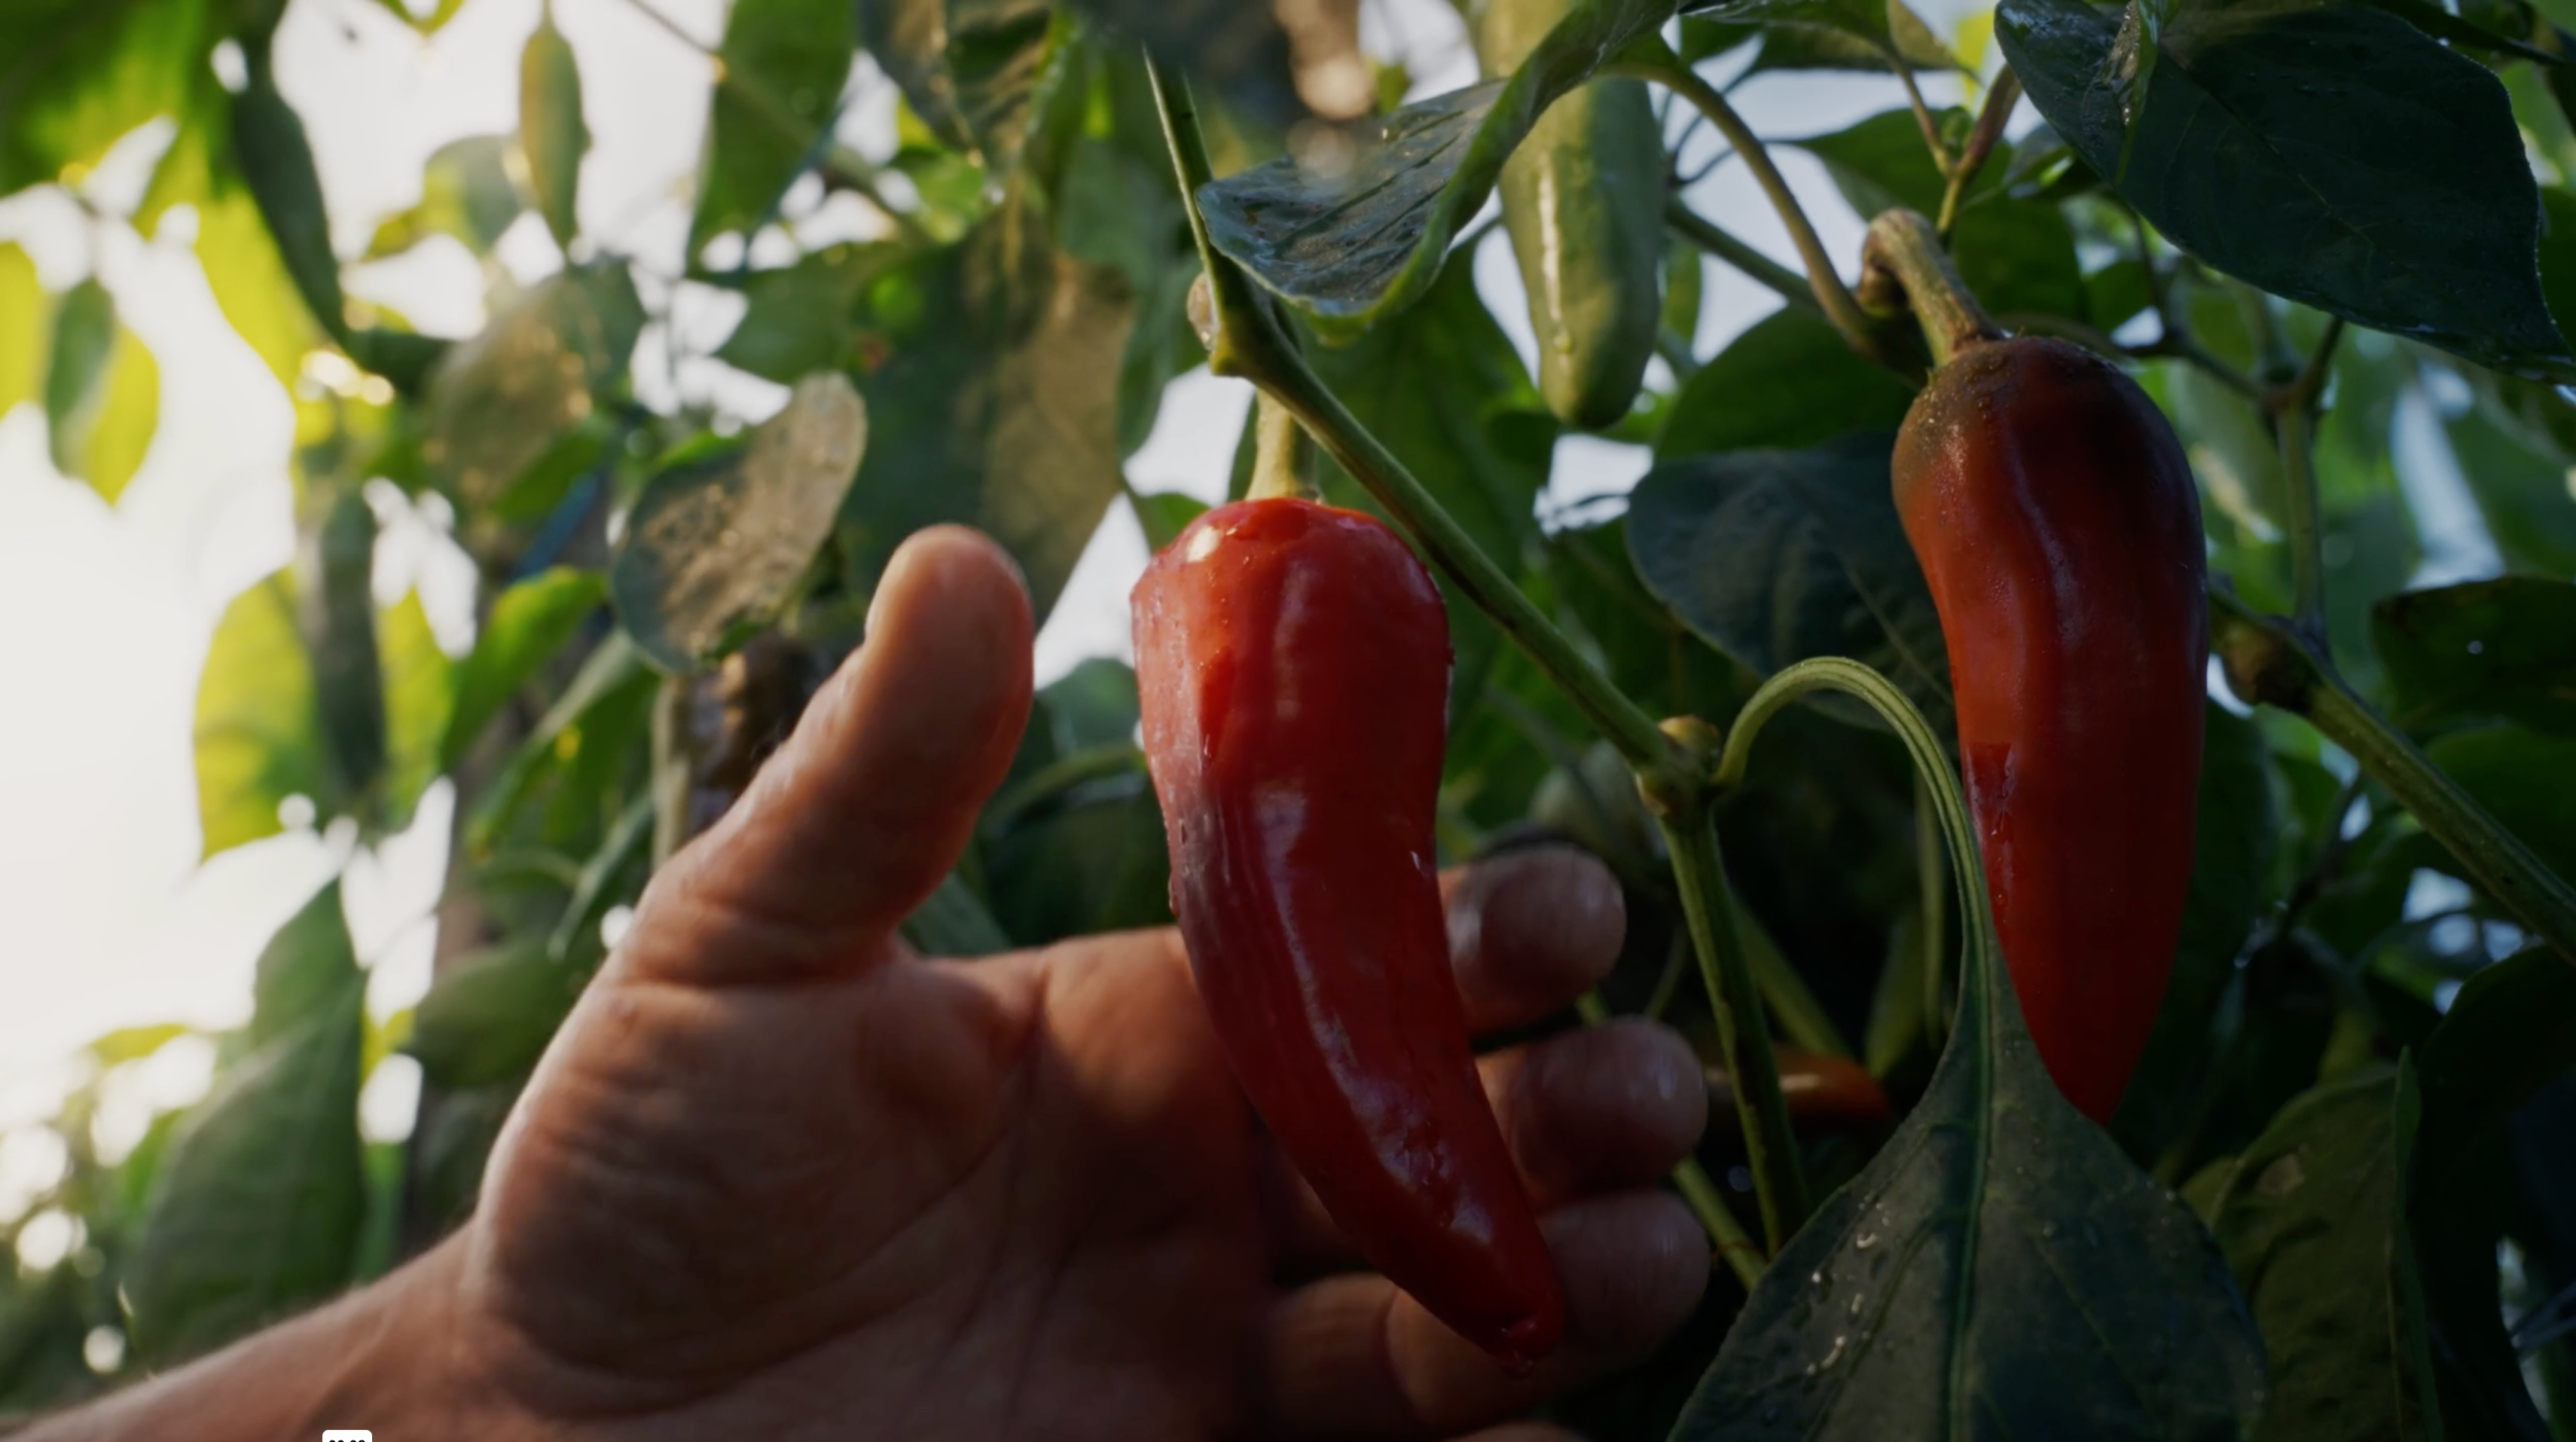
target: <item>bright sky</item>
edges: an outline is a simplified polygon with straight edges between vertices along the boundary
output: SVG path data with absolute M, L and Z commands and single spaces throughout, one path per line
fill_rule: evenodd
M 177 216 L 150 242 L 120 224 L 91 229 L 59 191 L 0 200 L 0 238 L 24 243 L 56 292 L 95 268 L 161 365 L 163 413 L 146 465 L 114 509 L 50 469 L 40 409 L 25 404 L 0 420 L 0 675 L 11 677 L 13 702 L 0 715 L 0 941 L 0 1131 L 51 1113 L 68 1053 L 105 1029 L 164 1020 L 228 1026 L 247 1015 L 250 969 L 267 934 L 333 872 L 345 868 L 349 910 L 379 1016 L 409 1004 L 425 986 L 451 803 L 442 784 L 410 833 L 369 854 L 306 828 L 199 864 L 190 732 L 196 680 L 215 621 L 233 594 L 290 558 L 286 395 L 220 318 Z M 367 0 L 293 0 L 276 44 L 281 83 L 311 132 L 341 254 L 360 254 L 379 219 L 416 201 L 423 162 L 441 143 L 515 127 L 517 61 L 539 0 L 469 0 L 454 23 L 424 42 Z M 592 147 L 581 179 L 583 227 L 659 275 L 675 273 L 703 121 L 708 63 L 625 0 L 557 0 L 557 22 L 580 56 Z M 1094 539 L 1037 646 L 1042 679 L 1089 655 L 1127 652 L 1126 594 L 1147 558 L 1140 530 L 1120 505 Z M 1128 466 L 1140 489 L 1220 494 L 1249 394 L 1201 372 L 1175 383 L 1153 438 Z M 391 602 L 416 583 L 450 649 L 471 643 L 470 569 L 444 537 L 436 504 L 420 515 L 383 486 L 379 596 Z M 481 324 L 484 276 L 461 245 L 438 239 L 395 261 L 351 270 L 351 292 L 394 306 L 427 332 L 464 336 Z M 1823 133 L 1902 102 L 1893 81 L 1867 76 L 1763 76 L 1734 92 L 1755 126 L 1777 136 Z M 1439 0 L 1367 0 L 1365 38 L 1376 53 L 1407 55 L 1426 95 L 1472 78 L 1454 12 Z M 784 393 L 703 359 L 669 364 L 668 338 L 650 333 L 635 370 L 648 396 L 711 396 L 755 419 Z M 1795 263 L 1784 233 L 1738 163 L 1727 160 L 1690 199 L 1770 254 Z M 1554 500 L 1627 488 L 1646 467 L 1642 450 L 1577 437 L 1560 449 Z M 1769 294 L 1713 261 L 1699 339 L 1702 354 L 1777 304 Z M 1856 258 L 1862 227 L 1802 151 L 1777 154 L 1834 254 Z M 89 183 L 91 201 L 111 214 L 131 207 L 166 136 L 145 133 L 121 148 Z M 1516 273 L 1499 233 L 1475 259 L 1477 282 L 1527 355 L 1531 346 Z M 740 313 L 728 296 L 692 289 L 677 304 L 682 357 L 711 351 Z M 853 145 L 882 155 L 891 132 L 892 90 L 869 70 L 845 130 Z M 865 224 L 854 205 L 821 206 L 812 186 L 786 212 L 809 243 L 843 238 Z M 392 1065 L 369 1090 L 370 1133 L 400 1135 L 417 1078 Z M 500 246 L 501 261 L 523 282 L 555 268 L 554 248 L 531 215 Z M 682 30 L 711 45 L 720 34 L 724 0 L 650 0 Z M 1966 10 L 1956 4 L 1920 7 L 1945 30 Z M 186 1100 L 182 1068 L 157 1105 Z M 1935 103 L 1955 98 L 1954 84 L 1934 81 Z

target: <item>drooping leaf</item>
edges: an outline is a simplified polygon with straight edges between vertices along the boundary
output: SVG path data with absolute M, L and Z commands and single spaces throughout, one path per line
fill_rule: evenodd
M 1672 1435 L 1676 1442 L 1858 1442 L 1927 1435 L 2235 1442 L 2250 1433 L 2264 1395 L 2263 1348 L 2216 1246 L 2177 1198 L 2142 1175 L 2058 1094 L 2037 1057 L 1999 964 L 1964 987 L 1951 1040 L 1923 1098 L 1861 1175 L 1825 1200 L 1764 1272 Z
M 389 832 L 407 826 L 424 788 L 441 772 L 440 755 L 456 700 L 457 671 L 433 634 L 418 590 L 378 618 L 385 700 L 387 762 L 384 768 L 378 824 Z
M 826 371 L 799 382 L 786 408 L 754 431 L 747 445 L 708 462 L 666 471 L 652 480 L 633 507 L 611 568 L 611 588 L 624 626 L 656 661 L 673 671 L 693 671 L 722 652 L 745 625 L 768 620 L 782 604 L 825 540 L 867 448 L 867 410 L 858 393 L 838 371 Z
M 690 225 L 688 252 L 693 264 L 705 242 L 727 231 L 749 232 L 768 216 L 791 182 L 814 161 L 816 148 L 836 110 L 851 65 L 855 43 L 850 0 L 738 0 L 729 13 L 719 55 L 722 77 L 711 95 L 708 134 L 696 209 Z
M 376 783 L 385 765 L 387 735 L 384 681 L 372 588 L 373 560 L 377 528 L 371 507 L 356 490 L 343 490 L 335 499 L 313 539 L 312 553 L 298 591 L 302 606 L 301 625 L 312 664 L 326 789 L 321 800 L 329 811 L 358 805 Z
M 254 972 L 253 1013 L 246 1037 L 253 1047 L 265 1046 L 318 1020 L 338 1016 L 347 988 L 360 977 L 355 947 L 347 925 L 342 884 L 336 878 L 320 887 L 270 938 L 261 951 Z
M 1410 105 L 1379 122 L 1347 163 L 1328 173 L 1302 168 L 1293 158 L 1262 165 L 1202 186 L 1198 197 L 1214 246 L 1301 310 L 1328 339 L 1347 341 L 1426 295 L 1456 234 L 1490 196 L 1505 159 L 1554 100 L 1588 78 L 1610 55 L 1669 18 L 1672 0 L 1585 0 L 1538 46 L 1509 81 L 1488 82 Z
M 231 151 L 233 163 L 255 201 L 285 267 L 316 322 L 336 337 L 347 332 L 346 303 L 329 232 L 329 219 L 311 149 L 300 117 L 278 90 L 263 47 L 254 47 L 249 87 L 232 99 Z
M 520 75 L 520 122 L 516 141 L 534 203 L 559 246 L 568 250 L 579 230 L 577 207 L 580 166 L 591 142 L 583 111 L 582 85 L 577 60 L 569 43 L 554 24 L 550 5 L 522 52 Z
M 379 224 L 365 254 L 370 261 L 398 254 L 437 234 L 452 237 L 478 256 L 487 254 L 526 207 L 511 173 L 510 137 L 480 134 L 449 142 L 432 153 L 422 170 L 422 200 Z
M 228 606 L 215 631 L 196 697 L 194 741 L 203 851 L 207 858 L 237 845 L 276 834 L 282 829 L 278 806 L 292 795 L 318 796 L 322 788 L 321 744 L 316 724 L 314 672 L 297 625 L 294 589 L 283 571 L 247 589 Z
M 2513 372 L 2576 375 L 2542 297 L 2537 267 L 2538 200 L 2504 90 L 2487 70 L 2384 11 L 2362 6 L 2234 8 L 2199 0 L 2176 5 L 2149 40 L 2079 0 L 2007 0 L 1998 13 L 1998 38 L 2042 116 L 2165 235 L 2212 266 L 2277 294 Z
M 2512 577 L 2390 596 L 2372 608 L 2373 643 L 2397 702 L 2397 720 L 2417 731 L 2443 719 L 2484 716 L 2514 721 L 2538 730 L 2563 734 L 2576 733 L 2576 585 L 2533 577 Z
M 632 281 L 622 263 L 561 271 L 531 289 L 508 311 L 493 318 L 481 333 L 449 351 L 434 373 L 423 409 L 422 460 L 433 482 L 457 497 L 470 514 L 499 505 L 522 476 L 594 409 L 594 395 L 624 371 L 644 318 Z
M 414 1010 L 412 1033 L 403 1050 L 420 1062 L 426 1080 L 451 1089 L 481 1086 L 526 1075 L 580 994 L 583 972 L 547 955 L 544 946 L 532 943 L 464 959 L 438 979 Z
M 437 770 L 448 770 L 461 761 L 493 718 L 570 639 L 607 596 L 607 580 L 597 572 L 559 566 L 516 583 L 497 598 L 471 652 L 455 671 L 453 706 L 437 754 Z
M 2379 1068 L 2356 1079 L 2320 1088 L 2293 1102 L 2215 1184 L 2210 1221 L 2261 1328 L 2273 1382 L 2264 1435 L 2404 1442 L 2436 1434 L 2427 1426 L 2434 1388 L 2429 1336 L 2405 1209 L 2405 1186 L 2415 1140 L 2410 1108 L 2401 1109 L 2401 1075 Z
M 141 466 L 157 428 L 160 397 L 159 366 L 140 338 L 118 321 L 106 292 L 92 279 L 67 292 L 57 314 L 46 400 L 52 461 L 63 474 L 84 480 L 108 503 L 114 505 Z
M 859 584 L 869 587 L 902 538 L 929 524 L 956 520 L 982 528 L 1011 551 L 1027 576 L 1039 618 L 1045 617 L 1100 517 L 1121 489 L 1116 430 L 1117 371 L 1133 318 L 1133 298 L 1116 272 L 1085 264 L 1049 248 L 1018 206 L 1008 206 L 961 243 L 924 258 L 871 288 L 871 323 L 890 356 L 860 381 L 872 426 L 866 455 L 840 520 L 844 556 Z
M 1752 450 L 1689 458 L 1660 465 L 1641 481 L 1631 497 L 1627 536 L 1639 577 L 1696 633 L 1761 676 L 1813 656 L 1849 656 L 1871 665 L 1907 692 L 1939 731 L 1951 726 L 1950 674 L 1937 614 L 1896 513 L 1889 489 L 1890 434 L 1857 434 L 1808 451 Z
M 1820 445 L 1854 432 L 1892 429 L 1905 418 L 1914 390 L 1892 373 L 1859 357 L 1827 321 L 1805 309 L 1791 306 L 1766 317 L 1744 332 L 1680 386 L 1655 451 L 1662 461 L 1702 453 L 1764 448 L 1796 449 Z
M 175 1139 L 121 1286 L 131 1309 L 129 1333 L 140 1355 L 159 1363 L 202 1351 L 341 1290 L 349 1280 L 366 1198 L 357 1115 L 363 1018 L 363 975 L 341 955 L 335 982 L 304 991 L 305 1015 L 268 1036 L 232 1067 Z M 305 981 L 316 981 L 332 967 L 315 963 Z M 336 924 L 337 888 L 326 891 Z
M 103 402 L 109 363 L 119 328 L 113 296 L 93 276 L 65 291 L 55 305 L 43 397 L 55 470 L 74 477 L 80 474 L 83 444 Z

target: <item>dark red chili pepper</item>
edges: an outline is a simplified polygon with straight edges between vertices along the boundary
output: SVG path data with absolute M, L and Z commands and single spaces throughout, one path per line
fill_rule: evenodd
M 1449 954 L 1434 865 L 1433 820 L 1444 749 L 1451 652 L 1442 598 L 1407 545 L 1371 516 L 1294 499 L 1267 499 L 1230 504 L 1199 517 L 1153 562 L 1132 598 L 1145 745 L 1169 834 L 1175 908 L 1203 1002 L 1245 1092 L 1333 1217 L 1369 1260 L 1448 1325 L 1519 1371 L 1554 1347 L 1564 1322 L 1560 1283 L 1479 1080 Z
M 2141 389 L 2109 362 L 2057 339 L 2021 338 L 1971 342 L 1939 369 L 1906 418 L 1893 455 L 1893 494 L 1939 612 L 1951 664 L 1960 746 L 2001 945 L 2036 1047 L 2065 1096 L 2098 1122 L 2115 1111 L 2154 1024 L 2174 956 L 2191 872 L 2206 685 L 2205 551 L 2193 475 L 2169 425 Z

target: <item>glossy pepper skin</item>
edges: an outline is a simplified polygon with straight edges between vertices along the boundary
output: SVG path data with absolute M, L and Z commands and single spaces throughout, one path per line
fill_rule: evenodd
M 2112 364 L 2060 340 L 2027 337 L 1970 343 L 1938 370 L 1901 427 L 1893 462 L 1894 497 L 1940 615 L 1951 666 L 1961 752 L 1999 937 L 2032 1038 L 2063 1094 L 2097 1122 L 2112 1115 L 2150 1035 L 2171 968 L 2192 868 L 2207 659 L 2204 545 L 2194 479 L 2170 427 L 2148 397 Z
M 1560 1282 L 1480 1083 L 1451 963 L 1434 862 L 1432 821 L 1444 750 L 1451 653 L 1444 604 L 1427 571 L 1404 543 L 1373 517 L 1290 498 L 1232 503 L 1199 517 L 1151 565 L 1132 596 L 1145 748 L 1168 831 L 1176 911 L 1203 1003 L 1244 1091 L 1333 1217 L 1372 1263 L 1454 1329 L 1518 1371 L 1554 1347 L 1564 1325 Z

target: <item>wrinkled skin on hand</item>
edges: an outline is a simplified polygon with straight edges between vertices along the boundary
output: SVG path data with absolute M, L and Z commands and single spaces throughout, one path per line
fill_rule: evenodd
M 1691 1313 L 1707 1276 L 1707 1246 L 1688 1212 L 1652 1183 L 1686 1152 L 1706 1118 L 1698 1065 L 1678 1037 L 1640 1022 L 1574 1032 L 1483 1059 L 1483 1075 L 1568 1291 L 1569 1336 L 1537 1374 L 1516 1380 L 1359 1263 L 1262 1132 L 1216 1049 L 1174 932 L 1098 936 L 970 963 L 918 958 L 894 939 L 894 925 L 947 873 L 1014 750 L 1031 702 L 1029 605 L 1009 562 L 979 536 L 927 531 L 899 551 L 874 602 L 867 645 L 834 677 L 734 811 L 656 876 L 628 933 L 535 1073 L 495 1152 L 478 1214 L 431 1263 L 447 1270 L 454 1350 L 482 1407 L 477 1435 L 612 1438 L 1172 1439 L 1454 1436 L 1499 1423 L 1587 1375 L 1642 1356 Z M 1454 957 L 1472 1026 L 1486 1033 L 1558 1010 L 1609 968 L 1622 928 L 1617 887 L 1596 862 L 1543 850 L 1444 879 Z M 1529 1442 L 1568 1434 L 1518 1423 L 1479 1436 Z

